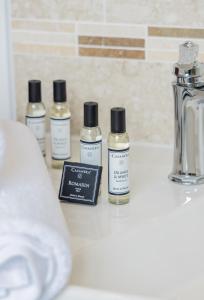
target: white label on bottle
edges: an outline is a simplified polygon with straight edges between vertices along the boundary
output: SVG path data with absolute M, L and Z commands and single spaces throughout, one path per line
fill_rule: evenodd
M 34 117 L 26 116 L 26 124 L 31 130 L 35 136 L 39 144 L 42 154 L 45 155 L 45 115 L 38 117 Z
M 52 158 L 58 160 L 65 160 L 71 157 L 70 138 L 70 118 L 62 119 L 57 119 L 51 118 L 51 140 L 52 154 Z
M 129 193 L 129 178 L 128 165 L 129 149 L 120 150 L 116 150 L 108 149 L 109 160 L 109 164 L 108 169 L 109 167 L 109 178 L 108 176 L 109 184 L 109 193 L 115 195 L 124 195 Z
M 101 166 L 102 164 L 102 140 L 95 142 L 86 142 L 81 140 L 80 143 L 80 159 L 81 163 L 82 163 Z

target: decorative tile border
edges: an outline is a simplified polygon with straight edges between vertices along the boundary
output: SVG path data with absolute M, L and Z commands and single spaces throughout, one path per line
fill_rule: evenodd
M 79 36 L 78 39 L 79 44 L 82 45 L 93 45 L 106 46 L 131 47 L 135 47 L 144 48 L 145 42 L 145 40 L 143 39 L 124 38 L 114 37 L 107 37 L 89 36 Z
M 187 39 L 191 39 L 200 45 L 200 57 L 204 57 L 204 28 L 190 28 L 168 27 L 128 24 L 96 23 L 41 20 L 13 19 L 12 23 L 13 29 L 13 35 L 14 49 L 15 53 L 42 55 L 63 56 L 70 57 L 74 56 L 93 57 L 103 57 L 121 59 L 131 59 L 144 60 L 148 62 L 174 62 L 178 57 L 178 46 Z
M 145 57 L 145 52 L 141 50 L 133 50 L 115 49 L 97 48 L 86 48 L 80 47 L 79 50 L 79 55 L 82 56 L 102 57 L 104 57 L 121 58 L 130 59 L 144 59 Z
M 200 29 L 184 28 L 165 27 L 164 27 L 148 27 L 148 35 L 150 36 L 169 37 L 175 37 L 192 38 L 204 38 L 204 29 Z

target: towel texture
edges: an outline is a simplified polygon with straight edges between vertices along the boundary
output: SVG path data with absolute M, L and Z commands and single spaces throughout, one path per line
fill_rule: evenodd
M 0 121 L 0 299 L 13 300 L 46 300 L 53 299 L 56 294 L 66 285 L 71 269 L 71 258 L 70 254 L 68 236 L 58 199 L 53 189 L 49 175 L 36 140 L 28 128 L 20 123 L 9 121 Z

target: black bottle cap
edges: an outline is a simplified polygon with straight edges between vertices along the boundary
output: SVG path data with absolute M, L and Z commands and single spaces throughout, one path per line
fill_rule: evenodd
M 85 102 L 84 105 L 84 126 L 87 127 L 94 127 L 98 126 L 98 103 L 96 102 Z
M 126 124 L 125 109 L 121 107 L 115 107 L 111 109 L 111 132 L 114 133 L 122 133 L 126 132 Z
M 66 81 L 64 80 L 54 80 L 53 83 L 53 90 L 54 98 L 54 102 L 66 102 Z
M 39 80 L 29 80 L 28 83 L 28 96 L 29 102 L 33 103 L 37 102 L 41 102 L 41 81 Z

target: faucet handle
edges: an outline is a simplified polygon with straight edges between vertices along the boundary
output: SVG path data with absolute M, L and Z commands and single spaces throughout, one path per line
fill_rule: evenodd
M 179 64 L 184 65 L 188 65 L 192 64 L 197 61 L 199 48 L 197 44 L 196 44 L 191 41 L 186 41 L 186 42 L 180 45 L 179 48 Z
M 179 46 L 179 61 L 175 64 L 174 65 L 174 69 L 173 74 L 177 76 L 177 81 L 182 85 L 190 85 L 194 84 L 197 85 L 201 83 L 201 81 L 203 85 L 203 80 L 202 76 L 204 75 L 204 64 L 199 62 L 198 61 L 198 52 L 199 48 L 198 45 L 190 41 L 187 41 Z

